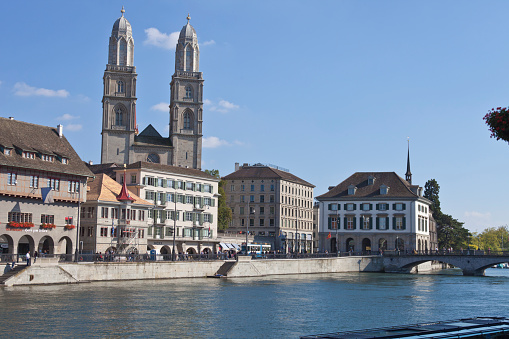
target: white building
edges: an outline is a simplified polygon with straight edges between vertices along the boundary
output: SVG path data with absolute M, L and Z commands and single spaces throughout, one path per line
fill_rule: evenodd
M 408 168 L 406 181 L 394 172 L 357 172 L 336 186 L 330 188 L 328 192 L 317 197 L 320 212 L 319 221 L 320 250 L 327 250 L 336 253 L 338 246 L 340 251 L 369 252 L 369 251 L 390 250 L 413 251 L 411 250 L 425 251 L 430 249 L 430 201 L 422 197 L 422 187 L 411 184 L 411 174 Z
M 217 252 L 217 228 L 218 216 L 217 201 L 218 184 L 220 179 L 196 169 L 143 162 L 137 162 L 126 166 L 126 176 L 127 186 L 130 191 L 149 202 L 153 203 L 153 207 L 148 212 L 147 247 L 153 249 L 162 254 L 171 254 L 173 243 L 173 230 L 175 226 L 176 253 L 185 253 L 194 254 L 203 252 L 208 253 Z M 124 168 L 115 169 L 117 182 L 123 183 Z

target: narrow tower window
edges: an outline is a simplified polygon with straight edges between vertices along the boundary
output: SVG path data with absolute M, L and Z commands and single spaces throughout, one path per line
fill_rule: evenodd
M 191 86 L 187 86 L 185 89 L 186 92 L 185 97 L 186 99 L 190 99 L 194 96 L 192 94 L 192 90 Z
M 119 126 L 123 125 L 123 114 L 121 109 L 119 108 L 117 108 L 115 112 L 115 125 Z
M 186 130 L 190 130 L 191 128 L 191 121 L 190 114 L 187 112 L 185 112 L 183 117 L 184 119 L 184 129 Z
M 117 84 L 117 92 L 120 93 L 124 93 L 124 82 L 122 81 L 118 81 Z

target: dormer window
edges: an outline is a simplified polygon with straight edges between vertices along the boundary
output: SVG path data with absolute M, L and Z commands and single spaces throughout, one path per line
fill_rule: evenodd
M 62 158 L 61 160 L 62 164 L 68 164 L 68 160 L 69 161 L 67 158 L 63 157 Z
M 368 185 L 373 185 L 375 181 L 375 177 L 371 175 L 369 176 L 368 177 Z
M 387 195 L 388 193 L 389 187 L 385 185 L 381 185 L 380 188 L 380 195 Z
M 50 155 L 43 154 L 42 153 L 41 158 L 44 161 L 53 162 L 54 160 L 54 156 Z
M 3 152 L 5 155 L 11 155 L 12 153 L 12 149 L 6 148 L 5 148 Z
M 353 185 L 349 185 L 348 188 L 348 195 L 354 195 L 356 193 L 357 187 L 356 187 Z
M 23 151 L 22 153 L 22 157 L 25 158 L 31 159 L 35 159 L 35 152 L 33 152 Z

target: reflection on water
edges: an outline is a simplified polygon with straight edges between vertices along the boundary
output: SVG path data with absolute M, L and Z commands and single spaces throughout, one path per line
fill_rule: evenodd
M 9 337 L 45 336 L 140 337 L 157 337 L 286 338 L 295 338 L 299 335 L 404 324 L 478 316 L 508 316 L 509 304 L 509 270 L 489 269 L 486 273 L 487 277 L 465 277 L 458 275 L 409 275 L 365 273 L 329 274 L 229 279 L 185 279 L 121 282 L 5 288 L 0 290 L 0 327 L 9 330 Z

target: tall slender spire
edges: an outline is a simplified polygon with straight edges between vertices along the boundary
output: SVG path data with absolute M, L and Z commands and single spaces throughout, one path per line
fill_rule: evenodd
M 410 184 L 412 184 L 412 174 L 410 168 L 410 162 L 409 145 L 409 137 L 407 141 L 408 142 L 408 146 L 407 163 L 407 170 L 405 176 L 406 181 Z

